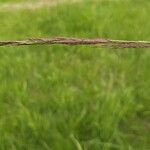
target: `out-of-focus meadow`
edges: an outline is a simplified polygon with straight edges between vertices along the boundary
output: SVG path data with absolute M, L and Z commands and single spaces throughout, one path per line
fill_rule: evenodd
M 91 46 L 72 46 L 45 45 L 40 46 L 0 47 L 0 150 L 80 150 L 146 150 L 150 149 L 150 75 L 150 49 L 110 49 Z M 94 38 L 106 38 L 132 40 L 150 40 L 150 0 L 83 0 L 76 2 L 69 1 L 56 5 L 38 8 L 39 9 L 11 9 L 10 2 L 20 3 L 20 1 L 7 0 L 0 0 L 0 40 L 8 40 L 29 38 L 36 37 L 54 37 L 58 36 Z M 10 9 L 2 7 L 4 3 L 8 5 Z

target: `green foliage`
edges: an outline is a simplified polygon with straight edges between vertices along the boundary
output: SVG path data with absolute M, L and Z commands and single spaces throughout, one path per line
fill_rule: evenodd
M 149 78 L 150 74 L 150 53 L 149 49 L 107 49 L 91 46 L 48 46 L 36 46 L 4 47 L 0 47 L 0 148 L 2 150 L 16 149 L 33 150 L 64 150 L 68 149 L 89 150 L 145 150 L 150 148 L 149 142 L 150 140 L 149 133 L 150 129 L 149 116 L 149 104 L 150 82 Z M 31 11 L 27 10 L 10 12 L 4 11 L 0 11 L 0 40 L 17 39 L 32 37 L 48 37 L 59 36 L 82 37 L 100 37 L 117 39 L 140 40 L 150 40 L 149 36 L 150 32 L 149 28 L 150 24 L 148 12 L 150 8 L 150 4 L 148 0 L 138 1 L 131 0 L 125 1 L 102 1 L 96 0 L 85 2 L 64 4 L 60 6 Z

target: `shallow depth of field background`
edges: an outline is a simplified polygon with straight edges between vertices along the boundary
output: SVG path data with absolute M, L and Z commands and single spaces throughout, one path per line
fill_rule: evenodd
M 39 46 L 0 47 L 0 150 L 150 150 L 150 53 L 150 49 L 110 49 L 93 46 L 69 46 L 47 45 Z M 21 9 L 17 10 L 13 9 L 2 9 L 2 4 L 19 3 L 24 0 L 0 0 L 0 40 L 20 39 L 36 37 L 54 37 L 59 36 L 91 38 L 106 38 L 130 40 L 150 40 L 150 0 L 82 0 L 72 3 L 72 1 L 62 3 L 56 6 L 44 7 L 35 10 L 29 9 Z

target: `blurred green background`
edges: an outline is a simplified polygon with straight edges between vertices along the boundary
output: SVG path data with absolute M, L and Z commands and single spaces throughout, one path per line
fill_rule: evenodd
M 39 46 L 4 47 L 0 47 L 0 150 L 150 150 L 150 106 L 150 49 L 110 49 L 91 46 L 64 46 L 52 45 Z M 150 0 L 80 0 L 76 2 L 71 1 L 62 3 L 55 6 L 43 7 L 36 9 L 11 9 L 10 2 L 20 3 L 20 1 L 10 0 L 0 0 L 0 40 L 8 40 L 29 38 L 36 37 L 52 37 L 61 36 L 91 38 L 106 38 L 130 40 L 150 40 Z M 8 5 L 7 10 L 3 6 L 4 4 Z

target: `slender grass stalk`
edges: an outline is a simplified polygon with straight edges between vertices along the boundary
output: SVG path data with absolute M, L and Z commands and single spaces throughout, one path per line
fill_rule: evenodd
M 50 45 L 54 44 L 69 45 L 96 45 L 104 47 L 115 48 L 150 48 L 150 42 L 148 41 L 130 41 L 120 40 L 102 39 L 98 39 L 100 38 L 94 39 L 89 39 L 71 38 L 67 38 L 59 37 L 57 38 L 32 38 L 24 40 L 20 40 L 4 41 L 0 41 L 0 46 L 13 46 L 30 45 L 39 45 L 48 44 Z

